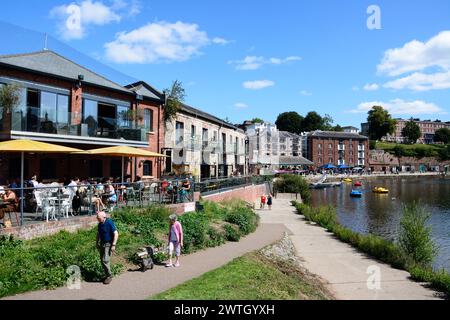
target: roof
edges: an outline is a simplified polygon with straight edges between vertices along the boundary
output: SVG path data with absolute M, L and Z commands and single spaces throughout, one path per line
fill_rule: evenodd
M 128 94 L 132 92 L 126 88 L 70 60 L 50 50 L 36 52 L 23 54 L 21 54 L 0 56 L 0 64 L 1 64 L 23 69 L 78 81 L 78 76 L 83 74 L 84 78 L 83 82 L 103 87 L 120 91 Z
M 368 140 L 368 137 L 355 133 L 342 132 L 328 131 L 322 131 L 318 130 L 318 131 L 311 132 L 308 136 L 309 137 L 329 138 L 342 139 L 351 139 Z
M 293 139 L 297 138 L 301 138 L 301 135 L 300 135 L 293 133 L 285 131 L 279 131 L 279 137 L 282 138 L 289 138 Z
M 131 90 L 137 94 L 151 99 L 160 100 L 164 100 L 164 94 L 160 92 L 151 86 L 147 83 L 143 81 L 140 81 L 126 86 L 126 89 L 127 88 Z
M 181 112 L 183 112 L 189 115 L 192 115 L 196 117 L 203 118 L 203 119 L 234 130 L 241 131 L 243 132 L 243 130 L 239 128 L 232 124 L 228 123 L 221 119 L 203 111 L 192 107 L 185 104 L 182 104 L 181 108 Z
M 358 130 L 358 128 L 353 126 L 345 126 L 341 128 L 344 129 L 354 129 Z
M 314 165 L 314 163 L 307 159 L 301 156 L 293 157 L 295 156 L 280 156 L 279 159 L 279 165 Z

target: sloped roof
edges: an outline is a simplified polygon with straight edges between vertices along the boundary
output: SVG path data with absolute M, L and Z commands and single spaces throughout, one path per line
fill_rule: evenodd
M 164 96 L 164 94 L 155 89 L 144 81 L 140 81 L 126 86 L 126 88 L 130 89 L 131 90 L 137 94 L 151 99 L 162 100 L 163 100 Z
M 312 137 L 328 138 L 345 139 L 359 139 L 368 140 L 368 137 L 364 136 L 354 133 L 341 132 L 329 131 L 321 131 L 320 130 L 312 132 L 307 136 Z
M 0 64 L 7 65 L 28 70 L 47 74 L 74 80 L 78 80 L 78 77 L 81 73 L 84 77 L 83 82 L 128 93 L 132 93 L 131 91 L 120 85 L 64 57 L 50 50 L 36 52 L 23 54 L 0 56 Z
M 301 156 L 293 157 L 295 156 L 280 156 L 279 159 L 279 165 L 314 165 L 314 163 L 307 159 Z
M 243 130 L 229 123 L 228 123 L 221 119 L 203 111 L 192 107 L 185 104 L 182 104 L 181 109 L 181 111 L 187 113 L 188 115 L 192 115 L 196 117 L 202 118 L 209 121 L 230 129 L 233 129 L 240 132 L 243 132 Z

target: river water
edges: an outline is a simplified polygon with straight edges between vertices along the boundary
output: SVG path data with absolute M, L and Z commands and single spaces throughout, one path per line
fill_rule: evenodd
M 434 262 L 434 268 L 439 269 L 443 268 L 450 272 L 450 179 L 439 177 L 423 177 L 403 177 L 377 178 L 362 180 L 363 187 L 353 187 L 353 183 L 345 183 L 340 187 L 321 190 L 312 190 L 312 205 L 331 204 L 336 206 L 339 221 L 344 225 L 357 232 L 364 234 L 370 233 L 381 236 L 390 240 L 396 240 L 399 232 L 400 222 L 402 215 L 402 204 L 420 200 L 431 215 L 429 222 L 432 228 L 432 238 L 439 248 L 438 254 Z M 371 191 L 375 186 L 381 186 L 389 189 L 389 194 L 376 194 Z M 352 189 L 360 189 L 363 193 L 362 198 L 351 198 L 349 195 Z

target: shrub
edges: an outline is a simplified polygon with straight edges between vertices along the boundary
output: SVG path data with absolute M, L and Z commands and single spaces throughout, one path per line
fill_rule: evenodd
M 300 194 L 302 199 L 304 203 L 309 204 L 311 198 L 311 194 L 308 183 L 303 177 L 296 175 L 282 175 L 274 184 L 274 188 L 275 192 L 284 193 L 291 193 Z
M 257 217 L 255 213 L 250 209 L 243 207 L 233 209 L 227 213 L 225 217 L 225 221 L 234 224 L 238 226 L 242 234 L 246 235 L 255 231 L 257 226 Z
M 226 239 L 229 241 L 237 242 L 240 240 L 241 236 L 241 235 L 237 227 L 229 224 L 225 224 L 227 225 L 224 225 L 225 235 Z
M 219 246 L 225 243 L 226 241 L 225 235 L 213 227 L 209 227 L 207 233 L 209 238 L 207 242 L 207 246 L 210 247 L 214 247 Z
M 431 228 L 426 225 L 427 221 L 429 220 L 430 214 L 426 212 L 423 206 L 419 205 L 415 202 L 403 206 L 403 216 L 399 226 L 401 226 L 399 238 L 399 243 L 400 247 L 415 263 L 423 265 L 430 265 L 437 253 L 437 249 L 431 238 Z
M 193 252 L 194 250 L 203 248 L 206 246 L 207 234 L 208 221 L 206 217 L 201 213 L 188 213 L 181 216 L 179 220 L 183 227 L 184 239 L 184 252 L 189 253 Z

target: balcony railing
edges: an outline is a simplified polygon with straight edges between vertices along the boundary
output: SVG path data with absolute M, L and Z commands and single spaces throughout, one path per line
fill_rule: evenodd
M 363 145 L 358 145 L 358 151 L 365 151 L 365 146 Z
M 123 140 L 147 142 L 148 138 L 146 129 L 129 120 L 104 117 L 89 117 L 83 120 L 79 113 L 67 112 L 63 114 L 53 115 L 42 115 L 41 109 L 28 107 L 26 112 L 22 111 L 15 111 L 12 115 L 12 121 L 11 130 L 15 131 L 37 133 L 74 136 L 96 138 L 119 139 Z

